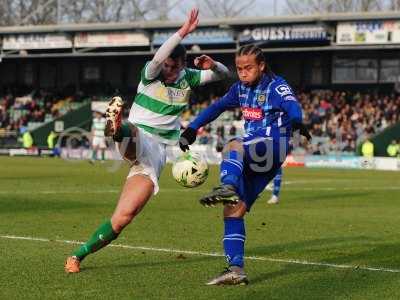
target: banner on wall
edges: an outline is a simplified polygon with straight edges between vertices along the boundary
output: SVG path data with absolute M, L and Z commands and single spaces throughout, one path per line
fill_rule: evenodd
M 336 43 L 340 45 L 369 44 L 385 44 L 400 43 L 400 21 L 364 21 L 362 22 L 342 22 L 338 23 L 337 28 L 336 39 Z
M 132 32 L 105 32 L 93 33 L 83 32 L 75 35 L 74 40 L 74 44 L 77 48 L 116 47 L 142 46 L 148 46 L 150 42 L 148 37 L 145 34 Z
M 188 35 L 181 43 L 184 44 L 191 44 L 189 45 L 196 44 L 225 44 L 234 43 L 233 32 L 234 31 L 222 29 L 208 29 L 200 28 Z M 156 46 L 162 45 L 169 37 L 175 33 L 175 31 L 155 31 L 153 37 L 153 44 Z
M 381 170 L 400 171 L 400 159 L 398 158 L 378 157 L 368 158 L 356 156 L 345 156 L 337 155 L 339 156 L 329 155 L 326 156 L 322 155 L 311 155 L 305 157 L 305 167 L 330 168 L 359 169 Z
M 239 41 L 243 43 L 252 42 L 266 41 L 275 42 L 303 42 L 318 41 L 320 42 L 329 40 L 328 30 L 325 26 L 319 25 L 289 25 L 287 26 L 270 26 L 258 27 L 251 29 L 246 29 L 241 32 L 239 36 Z
M 7 35 L 3 37 L 3 50 L 23 50 L 46 49 L 59 49 L 72 48 L 72 40 L 67 34 L 57 33 L 55 34 L 25 34 L 11 35 Z

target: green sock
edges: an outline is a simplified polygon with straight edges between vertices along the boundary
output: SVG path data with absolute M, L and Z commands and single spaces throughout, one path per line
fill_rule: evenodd
M 113 139 L 117 142 L 122 142 L 123 138 L 128 137 L 132 137 L 131 129 L 128 123 L 122 123 L 119 131 L 114 135 Z
M 103 160 L 104 162 L 105 158 L 105 152 L 103 149 L 101 152 L 101 160 Z
M 98 228 L 86 243 L 82 245 L 71 254 L 77 257 L 80 261 L 84 259 L 88 254 L 93 253 L 99 250 L 107 245 L 112 241 L 117 238 L 118 234 L 114 232 L 112 228 L 111 221 L 109 220 L 99 226 Z
M 92 153 L 92 160 L 96 160 L 97 158 L 97 151 L 93 150 Z

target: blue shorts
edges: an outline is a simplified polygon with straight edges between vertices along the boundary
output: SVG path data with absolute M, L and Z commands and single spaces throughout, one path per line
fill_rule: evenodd
M 265 135 L 265 130 L 260 130 L 240 138 L 235 139 L 241 142 L 244 148 L 244 153 L 243 162 L 244 166 L 242 176 L 240 180 L 238 192 L 242 200 L 246 203 L 247 211 L 249 211 L 251 207 L 270 181 L 273 180 L 284 161 L 288 152 L 289 142 L 289 137 L 282 137 L 278 136 L 274 137 Z

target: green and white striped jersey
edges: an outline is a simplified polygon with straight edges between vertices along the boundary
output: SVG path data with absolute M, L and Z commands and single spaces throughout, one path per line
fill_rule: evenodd
M 92 121 L 92 130 L 94 137 L 104 137 L 104 131 L 106 124 L 106 119 L 102 117 L 100 118 L 94 118 Z
M 159 75 L 157 78 L 150 80 L 145 77 L 147 64 L 141 72 L 141 80 L 139 84 L 135 100 L 131 108 L 128 120 L 135 125 L 158 138 L 162 142 L 168 144 L 176 144 L 180 135 L 180 116 L 186 107 L 188 103 L 192 89 L 202 84 L 202 71 L 188 68 L 183 69 L 175 83 L 171 84 L 167 84 L 161 81 Z

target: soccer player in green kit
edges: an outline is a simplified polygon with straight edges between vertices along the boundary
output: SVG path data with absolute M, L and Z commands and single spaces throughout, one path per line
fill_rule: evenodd
M 180 124 L 179 119 L 188 102 L 191 90 L 196 87 L 214 81 L 221 80 L 228 76 L 229 70 L 222 64 L 205 55 L 196 58 L 194 63 L 200 70 L 187 68 L 185 63 L 186 57 L 186 50 L 180 43 L 187 35 L 195 30 L 198 24 L 198 9 L 192 9 L 182 27 L 165 42 L 157 51 L 151 61 L 146 64 L 141 73 L 141 80 L 127 122 L 121 122 L 122 110 L 123 103 L 121 97 L 114 97 L 110 102 L 107 109 L 105 135 L 112 136 L 118 145 L 121 154 L 129 163 L 131 167 L 115 210 L 110 219 L 100 225 L 87 242 L 75 250 L 67 259 L 64 270 L 68 273 L 76 273 L 80 271 L 80 264 L 87 255 L 102 248 L 117 238 L 120 233 L 134 218 L 141 211 L 152 195 L 158 192 L 158 179 L 166 161 L 166 144 L 177 144 L 180 136 Z

